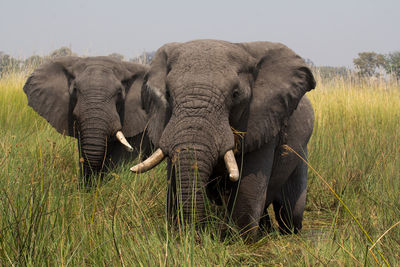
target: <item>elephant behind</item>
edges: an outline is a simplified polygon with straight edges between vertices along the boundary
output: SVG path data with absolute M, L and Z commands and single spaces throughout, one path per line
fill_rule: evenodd
M 307 174 L 307 165 L 293 153 L 283 149 L 283 145 L 288 145 L 306 159 L 307 153 L 307 144 L 313 129 L 314 113 L 310 102 L 304 94 L 316 86 L 313 75 L 302 58 L 282 44 L 267 42 L 236 43 L 214 40 L 197 40 L 185 43 L 174 43 L 166 44 L 157 51 L 146 76 L 142 91 L 142 100 L 149 117 L 149 135 L 151 140 L 158 148 L 153 155 L 143 162 L 130 169 L 135 172 L 144 172 L 158 164 L 166 156 L 168 160 L 169 183 L 168 192 L 168 215 L 172 220 L 180 213 L 185 221 L 194 220 L 201 223 L 205 218 L 204 200 L 207 191 L 209 196 L 216 195 L 215 189 L 226 183 L 227 206 L 232 219 L 242 231 L 254 237 L 260 225 L 268 222 L 267 208 L 272 203 L 279 226 L 282 232 L 296 232 L 301 229 L 306 196 Z M 236 133 L 244 133 L 244 139 L 238 138 Z
M 147 121 L 147 115 L 141 107 L 140 89 L 142 85 L 144 73 L 148 70 L 147 66 L 129 62 L 125 62 L 109 57 L 92 57 L 82 58 L 73 56 L 58 58 L 42 65 L 31 74 L 23 89 L 27 96 L 29 105 L 44 118 L 60 133 L 77 138 L 78 142 L 80 159 L 85 185 L 91 185 L 90 175 L 101 173 L 107 168 L 112 167 L 121 160 L 136 158 L 141 151 L 144 155 L 149 153 L 150 143 L 144 132 Z

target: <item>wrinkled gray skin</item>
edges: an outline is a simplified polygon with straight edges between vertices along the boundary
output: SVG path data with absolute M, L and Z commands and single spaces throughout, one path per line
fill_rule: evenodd
M 134 158 L 138 155 L 141 143 L 143 143 L 142 151 L 148 153 L 148 137 L 142 139 L 147 119 L 146 113 L 141 107 L 140 91 L 143 81 L 143 77 L 148 68 L 143 65 L 122 61 L 109 57 L 90 57 L 86 58 L 72 57 L 63 57 L 44 64 L 34 71 L 27 81 L 23 89 L 27 96 L 29 105 L 42 116 L 59 132 L 77 138 L 80 152 L 80 158 L 83 158 L 83 173 L 86 185 L 91 185 L 90 176 L 101 172 L 105 166 L 110 167 L 121 160 L 129 158 Z M 115 133 L 120 130 L 123 132 L 129 143 L 134 147 L 135 151 L 130 153 L 116 140 Z
M 284 150 L 281 145 L 287 144 L 305 158 L 307 154 L 307 144 L 313 129 L 314 118 L 312 106 L 304 94 L 315 87 L 315 80 L 310 70 L 302 59 L 291 50 L 282 44 L 269 42 L 235 43 L 212 40 L 198 40 L 190 42 L 166 44 L 157 51 L 145 79 L 145 83 L 142 89 L 142 102 L 149 116 L 149 135 L 153 143 L 167 155 L 171 184 L 168 195 L 168 208 L 170 217 L 175 218 L 179 206 L 185 221 L 194 219 L 198 222 L 203 220 L 205 215 L 204 200 L 204 191 L 218 202 L 216 190 L 225 184 L 222 190 L 227 193 L 221 197 L 228 197 L 228 208 L 234 221 L 240 229 L 253 236 L 257 233 L 260 223 L 268 225 L 267 208 L 272 202 L 281 230 L 288 232 L 292 230 L 296 232 L 301 229 L 306 194 L 307 174 L 307 166 L 293 154 Z M 228 181 L 228 174 L 223 159 L 225 152 L 235 147 L 234 135 L 231 128 L 246 133 L 244 141 L 239 145 L 240 151 L 235 155 L 242 172 L 240 181 L 235 183 Z M 243 154 L 243 165 L 239 164 Z M 177 199 L 182 199 L 182 207 Z

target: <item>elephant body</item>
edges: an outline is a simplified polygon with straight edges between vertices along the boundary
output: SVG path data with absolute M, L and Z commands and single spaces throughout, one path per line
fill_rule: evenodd
M 149 117 L 149 136 L 161 155 L 167 157 L 170 183 L 168 190 L 168 214 L 172 221 L 180 220 L 202 222 L 205 218 L 205 195 L 219 202 L 225 198 L 230 217 L 242 231 L 251 236 L 255 236 L 260 225 L 270 223 L 266 209 L 272 203 L 281 232 L 296 232 L 301 229 L 306 196 L 307 176 L 307 166 L 295 153 L 284 149 L 286 144 L 305 159 L 307 155 L 307 144 L 313 130 L 314 116 L 312 106 L 304 93 L 316 87 L 314 77 L 302 58 L 282 44 L 268 42 L 236 43 L 214 40 L 196 40 L 191 42 L 166 44 L 158 50 L 145 77 L 142 89 L 142 103 Z M 152 163 L 146 161 L 132 168 L 136 172 L 146 171 Z M 239 181 L 235 181 L 238 176 L 236 169 L 242 170 Z
M 314 113 L 310 102 L 305 95 L 299 103 L 298 106 L 289 119 L 287 127 L 285 130 L 285 136 L 278 136 L 262 147 L 263 148 L 245 154 L 242 170 L 242 178 L 240 184 L 234 183 L 234 189 L 230 192 L 238 192 L 236 200 L 236 208 L 232 209 L 238 225 L 253 232 L 260 226 L 262 226 L 266 229 L 271 228 L 267 210 L 271 203 L 274 209 L 276 219 L 279 225 L 281 232 L 286 233 L 292 232 L 297 233 L 302 227 L 302 221 L 306 198 L 307 186 L 307 165 L 303 160 L 293 153 L 285 149 L 283 143 L 298 153 L 303 159 L 307 159 L 307 144 L 312 134 L 314 122 Z M 259 225 L 253 218 L 259 218 L 264 225 Z M 228 204 L 233 206 L 232 202 Z
M 113 166 L 122 160 L 134 158 L 141 152 L 145 154 L 149 152 L 150 146 L 148 138 L 143 134 L 147 120 L 147 115 L 141 107 L 140 89 L 143 82 L 143 76 L 149 67 L 143 65 L 122 61 L 109 57 L 90 57 L 86 58 L 74 57 L 61 57 L 44 64 L 34 71 L 27 80 L 23 89 L 27 96 L 29 105 L 49 122 L 58 132 L 77 138 L 78 142 L 80 159 L 85 184 L 89 186 L 92 182 L 90 176 L 101 173 L 106 169 Z M 129 142 L 134 143 L 134 148 L 130 147 Z M 132 152 L 124 152 L 125 148 Z
M 307 190 L 307 164 L 296 155 L 287 151 L 282 145 L 285 137 L 285 144 L 297 152 L 303 159 L 307 159 L 307 144 L 313 131 L 314 115 L 310 101 L 304 96 L 290 118 L 284 136 L 278 136 L 257 150 L 242 154 L 239 150 L 236 154 L 236 159 L 242 172 L 240 183 L 229 181 L 229 174 L 226 169 L 224 161 L 220 159 L 214 168 L 206 188 L 207 195 L 215 204 L 222 205 L 224 201 L 231 213 L 230 215 L 241 229 L 250 231 L 254 237 L 259 226 L 268 231 L 272 228 L 267 209 L 272 203 L 279 226 L 282 233 L 298 232 L 302 227 L 302 222 Z M 243 156 L 243 165 L 241 163 Z

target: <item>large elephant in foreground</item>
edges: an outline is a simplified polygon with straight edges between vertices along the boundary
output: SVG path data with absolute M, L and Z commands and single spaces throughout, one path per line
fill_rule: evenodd
M 278 223 L 282 231 L 297 231 L 301 229 L 306 196 L 307 172 L 307 165 L 293 153 L 284 149 L 286 144 L 305 158 L 307 154 L 307 144 L 313 129 L 314 115 L 311 103 L 303 94 L 316 87 L 314 77 L 302 58 L 282 44 L 267 42 L 235 43 L 213 40 L 197 40 L 191 42 L 166 44 L 157 51 L 145 79 L 145 83 L 142 89 L 142 101 L 149 117 L 148 131 L 151 140 L 159 149 L 145 161 L 131 168 L 135 172 L 144 172 L 158 164 L 164 157 L 168 157 L 168 170 L 171 181 L 168 190 L 168 213 L 171 218 L 200 221 L 205 219 L 204 197 L 215 195 L 215 188 L 222 184 L 228 184 L 222 192 L 227 192 L 227 206 L 233 220 L 241 230 L 252 234 L 256 233 L 261 221 L 265 221 L 267 207 L 272 203 Z M 239 138 L 241 132 L 245 139 Z M 225 182 L 229 176 L 231 182 Z
M 149 148 L 149 140 L 143 134 L 147 121 L 146 113 L 141 107 L 140 91 L 143 81 L 143 77 L 148 68 L 143 65 L 122 61 L 109 57 L 61 57 L 44 64 L 34 71 L 27 80 L 23 89 L 27 96 L 29 105 L 42 116 L 60 133 L 78 138 L 79 150 L 86 185 L 91 185 L 90 176 L 101 172 L 105 166 L 111 166 L 122 159 L 136 157 L 140 150 L 140 144 L 143 144 L 143 151 L 147 152 Z

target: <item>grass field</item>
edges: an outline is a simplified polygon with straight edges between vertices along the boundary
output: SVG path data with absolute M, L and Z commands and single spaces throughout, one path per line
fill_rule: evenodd
M 202 231 L 194 231 L 192 226 L 172 233 L 168 230 L 165 217 L 166 183 L 165 165 L 137 177 L 128 171 L 128 166 L 123 166 L 108 175 L 114 178 L 91 191 L 79 190 L 77 147 L 74 139 L 61 136 L 42 118 L 27 106 L 22 87 L 27 76 L 24 72 L 4 76 L 0 81 L 0 266 L 165 266 L 361 266 L 400 266 L 400 88 L 397 82 L 360 83 L 338 79 L 328 82 L 319 82 L 317 89 L 309 94 L 315 108 L 316 122 L 314 133 L 309 145 L 309 162 L 314 170 L 309 169 L 309 181 L 307 201 L 302 234 L 284 236 L 273 233 L 252 244 L 247 244 L 237 235 L 220 242 L 219 231 L 209 227 Z M 218 216 L 214 216 L 215 223 L 220 223 Z

